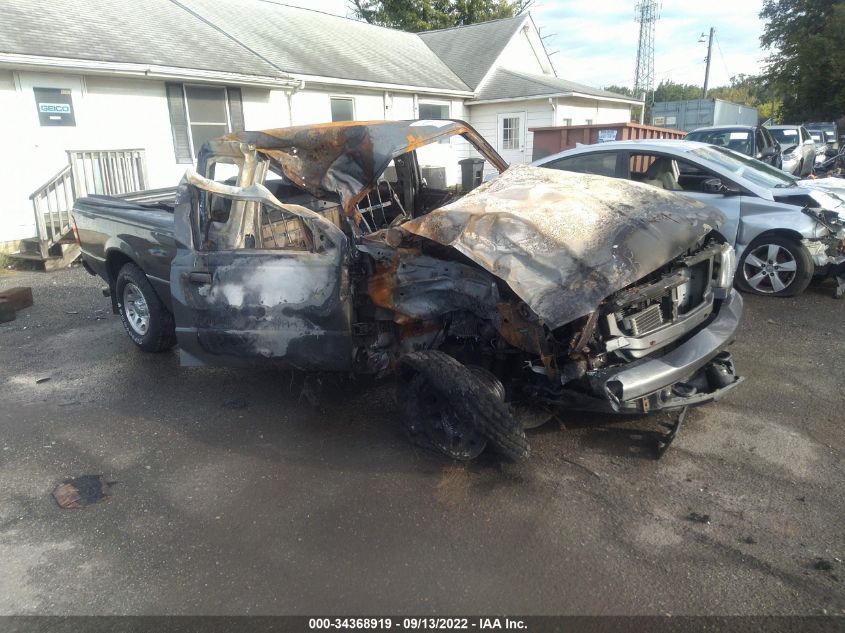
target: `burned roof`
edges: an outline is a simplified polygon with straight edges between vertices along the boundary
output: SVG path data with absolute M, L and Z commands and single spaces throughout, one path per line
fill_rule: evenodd
M 232 133 L 205 145 L 199 155 L 198 171 L 204 174 L 207 161 L 213 154 L 219 154 L 225 145 L 242 143 L 255 147 L 258 152 L 268 157 L 284 176 L 294 184 L 320 199 L 339 199 L 347 215 L 353 215 L 355 206 L 372 187 L 394 157 L 452 135 L 462 135 L 471 143 L 498 169 L 503 170 L 507 165 L 489 144 L 467 123 L 457 120 L 414 120 L 410 121 L 347 121 L 322 124 Z

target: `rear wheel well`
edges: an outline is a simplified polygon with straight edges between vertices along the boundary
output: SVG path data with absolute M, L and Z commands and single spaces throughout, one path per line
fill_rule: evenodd
M 106 257 L 106 265 L 107 279 L 109 286 L 112 308 L 114 314 L 119 314 L 118 299 L 116 295 L 116 289 L 115 284 L 120 270 L 128 263 L 135 263 L 131 258 L 124 253 L 118 250 L 111 250 Z
M 135 263 L 131 258 L 122 252 L 117 250 L 113 250 L 107 254 L 106 261 L 106 267 L 110 286 L 113 286 L 116 280 L 118 274 L 125 264 L 130 263 Z

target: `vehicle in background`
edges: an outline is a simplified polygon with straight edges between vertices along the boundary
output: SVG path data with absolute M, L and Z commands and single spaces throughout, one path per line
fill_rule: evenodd
M 758 108 L 714 98 L 701 99 L 656 102 L 652 105 L 651 112 L 652 116 L 651 122 L 654 126 L 673 129 L 685 132 L 689 132 L 700 128 L 727 125 L 755 125 L 759 122 Z
M 815 159 L 814 164 L 817 165 L 822 163 L 827 159 L 826 152 L 827 146 L 824 139 L 825 135 L 821 130 L 813 128 L 807 128 L 815 146 Z
M 700 142 L 726 148 L 754 158 L 770 165 L 778 169 L 782 168 L 781 150 L 780 146 L 765 127 L 757 125 L 753 126 L 721 126 L 700 128 L 686 135 L 683 140 Z
M 721 230 L 735 246 L 739 260 L 735 282 L 741 290 L 763 295 L 790 296 L 800 294 L 809 284 L 813 276 L 827 274 L 835 276 L 839 284 L 837 297 L 845 290 L 845 199 L 819 181 L 802 181 L 775 168 L 726 148 L 685 140 L 642 140 L 612 142 L 575 148 L 535 161 L 534 165 L 557 169 L 610 176 L 638 181 L 708 203 L 720 209 L 729 218 Z
M 808 129 L 818 130 L 820 132 L 821 140 L 828 148 L 837 151 L 829 153 L 829 156 L 835 156 L 841 148 L 836 122 L 811 122 L 802 124 Z
M 816 154 L 815 143 L 807 130 L 801 125 L 773 125 L 766 128 L 781 147 L 781 154 L 782 162 L 781 169 L 786 172 L 802 178 L 812 173 Z
M 818 187 L 830 188 L 830 182 L 824 182 L 830 177 L 845 178 L 845 144 L 840 149 L 839 153 L 815 165 L 814 172 L 818 178 L 813 182 Z M 841 197 L 845 197 L 845 190 L 839 191 L 845 187 L 835 187 L 837 194 Z
M 339 122 L 233 134 L 207 142 L 171 199 L 87 197 L 75 201 L 73 217 L 85 267 L 108 281 L 113 305 L 132 341 L 144 351 L 164 351 L 178 342 L 183 364 L 276 366 L 349 375 L 397 376 L 403 428 L 414 441 L 461 461 L 476 458 L 488 443 L 509 458 L 521 459 L 529 454 L 524 429 L 550 419 L 558 407 L 640 414 L 659 408 L 678 408 L 715 400 L 740 383 L 728 352 L 741 316 L 742 297 L 732 289 L 735 252 L 718 230 L 726 218 L 714 207 L 634 183 L 507 164 L 473 128 L 459 120 Z M 420 147 L 454 139 L 484 158 L 501 174 L 491 182 L 462 190 L 439 188 L 424 181 L 417 153 Z

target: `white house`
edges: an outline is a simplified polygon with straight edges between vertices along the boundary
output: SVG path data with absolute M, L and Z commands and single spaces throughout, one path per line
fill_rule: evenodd
M 68 1 L 0 0 L 0 113 L 0 134 L 6 148 L 0 155 L 4 203 L 0 211 L 0 242 L 13 251 L 19 241 L 37 234 L 30 195 L 68 164 L 68 150 L 144 149 L 149 188 L 174 186 L 205 140 L 233 130 L 269 128 L 347 119 L 370 120 L 426 118 L 468 119 L 511 163 L 531 161 L 532 139 L 528 127 L 628 121 L 633 99 L 558 79 L 530 15 L 414 35 L 266 0 L 112 0 L 102 3 Z M 468 145 L 458 140 L 421 149 L 421 164 L 445 166 L 449 184 L 458 179 L 457 160 L 467 155 Z

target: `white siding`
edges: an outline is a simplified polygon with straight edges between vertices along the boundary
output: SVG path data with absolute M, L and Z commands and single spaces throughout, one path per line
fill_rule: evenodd
M 285 127 L 289 125 L 290 118 L 287 95 L 284 91 L 244 87 L 242 93 L 245 130 L 258 130 Z
M 590 99 L 574 98 L 559 98 L 555 100 L 557 104 L 556 115 L 556 125 L 564 125 L 567 119 L 571 120 L 571 125 L 582 125 L 587 124 L 588 120 L 595 124 L 623 123 L 630 120 L 630 106 L 621 103 L 605 102 Z
M 66 150 L 90 150 L 142 148 L 146 151 L 147 174 L 150 188 L 175 186 L 188 165 L 176 164 L 164 82 L 139 79 L 19 72 L 16 81 L 8 74 L 0 75 L 0 109 L 5 115 L 0 121 L 0 134 L 15 151 L 0 154 L 0 169 L 5 185 L 4 204 L 0 212 L 0 242 L 32 237 L 37 234 L 29 195 L 67 164 Z M 288 122 L 286 99 L 282 91 L 242 88 L 246 129 L 258 129 L 283 126 Z M 66 88 L 71 90 L 76 125 L 72 127 L 40 127 L 32 87 Z
M 469 121 L 495 149 L 498 143 L 498 115 L 513 112 L 526 112 L 526 128 L 550 126 L 554 124 L 554 112 L 547 99 L 538 99 L 536 100 L 475 105 L 470 107 Z M 526 131 L 525 144 L 519 160 L 510 155 L 510 162 L 530 163 L 533 152 L 533 133 Z M 492 169 L 489 165 L 485 167 L 485 174 L 491 173 Z
M 530 28 L 526 31 L 520 29 L 505 47 L 500 55 L 494 68 L 500 67 L 519 72 L 534 74 L 554 74 L 547 57 L 543 51 L 541 43 L 534 28 Z
M 308 87 L 304 90 L 296 92 L 292 97 L 293 111 L 293 125 L 301 125 L 330 122 L 332 118 L 330 101 L 331 97 L 338 97 L 351 98 L 354 104 L 354 119 L 359 120 L 385 120 L 385 100 L 383 91 L 372 91 L 350 90 L 342 86 L 336 88 L 314 89 Z

